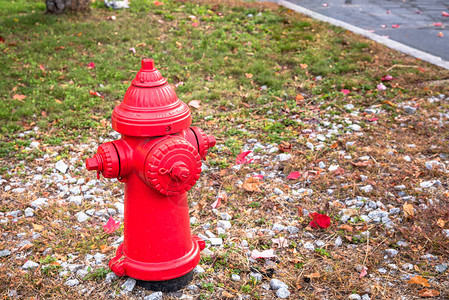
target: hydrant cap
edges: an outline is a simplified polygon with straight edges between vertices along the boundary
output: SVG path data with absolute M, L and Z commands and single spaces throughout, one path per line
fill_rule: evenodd
M 141 63 L 141 68 L 127 91 L 121 104 L 115 107 L 112 116 L 112 126 L 114 130 L 122 134 L 132 136 L 161 136 L 176 133 L 188 128 L 191 123 L 191 115 L 189 107 L 183 102 L 179 100 L 173 88 L 155 67 L 153 59 L 143 59 Z

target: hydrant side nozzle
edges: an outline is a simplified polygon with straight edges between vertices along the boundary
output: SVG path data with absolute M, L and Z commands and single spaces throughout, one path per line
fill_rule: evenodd
M 98 158 L 100 158 L 98 154 L 95 154 L 95 156 L 91 158 L 86 159 L 85 164 L 86 162 L 86 167 L 89 171 L 94 170 L 101 170 L 101 160 Z

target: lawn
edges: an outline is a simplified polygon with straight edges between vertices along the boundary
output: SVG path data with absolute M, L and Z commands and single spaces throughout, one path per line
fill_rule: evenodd
M 218 145 L 211 151 L 199 182 L 189 193 L 193 233 L 207 236 L 207 230 L 223 240 L 222 246 L 209 246 L 200 263 L 205 272 L 195 275 L 193 287 L 183 290 L 183 296 L 202 299 L 243 297 L 269 299 L 277 297 L 268 284 L 273 277 L 287 283 L 292 299 L 346 299 L 352 294 L 377 299 L 413 298 L 428 293 L 440 299 L 449 297 L 448 265 L 449 261 L 449 188 L 448 184 L 449 152 L 449 72 L 392 50 L 344 30 L 311 19 L 271 3 L 228 1 L 163 1 L 132 0 L 129 9 L 116 11 L 105 8 L 102 1 L 95 1 L 89 14 L 53 16 L 45 14 L 45 2 L 40 0 L 0 0 L 0 184 L 0 226 L 3 236 L 0 242 L 0 296 L 5 297 L 74 298 L 142 297 L 151 293 L 136 287 L 131 293 L 122 288 L 125 278 L 105 282 L 108 260 L 113 257 L 124 227 L 111 234 L 104 233 L 103 226 L 110 216 L 122 222 L 123 185 L 115 180 L 98 179 L 84 168 L 84 159 L 91 157 L 100 143 L 117 138 L 110 125 L 112 109 L 120 102 L 140 67 L 141 58 L 153 58 L 158 69 L 176 89 L 177 96 L 184 102 L 201 101 L 191 107 L 193 124 L 216 136 Z M 312 228 L 310 211 L 330 216 L 331 224 L 329 228 Z M 232 227 L 224 232 L 215 230 L 221 213 L 229 213 Z M 249 258 L 252 252 L 273 249 L 276 256 L 266 260 Z M 248 150 L 250 163 L 237 164 L 236 156 Z M 219 196 L 223 203 L 214 212 L 210 206 Z M 31 207 L 30 202 L 43 198 L 46 206 Z M 79 212 L 91 212 L 87 221 L 79 222 Z M 69 167 L 65 172 L 55 169 L 58 162 Z M 29 269 L 22 267 L 29 260 L 37 266 Z M 163 297 L 176 297 L 180 294 L 167 294 Z M 421 279 L 416 285 L 410 278 Z

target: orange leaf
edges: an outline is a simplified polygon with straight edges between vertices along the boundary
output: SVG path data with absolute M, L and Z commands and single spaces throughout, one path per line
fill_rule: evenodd
M 371 164 L 371 162 L 369 161 L 363 161 L 359 162 L 356 163 L 352 162 L 350 163 L 353 165 L 359 167 L 365 167 Z
M 333 150 L 334 149 L 338 147 L 338 142 L 336 142 L 330 146 Z
M 430 285 L 427 279 L 422 277 L 418 275 L 413 277 L 408 281 L 406 282 L 409 284 L 418 284 L 426 287 L 430 287 Z
M 62 101 L 58 99 L 54 99 L 55 101 L 56 102 L 60 104 L 62 103 Z
M 258 178 L 254 177 L 249 177 L 251 178 L 246 179 L 243 184 L 242 186 L 244 190 L 251 192 L 261 192 L 261 190 L 259 188 L 259 187 L 262 183 L 260 182 Z
M 383 104 L 385 104 L 389 105 L 393 107 L 397 107 L 395 106 L 397 105 L 392 102 L 388 100 L 382 101 Z
M 403 208 L 404 214 L 406 217 L 413 217 L 414 215 L 414 209 L 413 205 L 406 202 L 406 203 L 403 204 Z
M 422 297 L 437 297 L 441 294 L 437 291 L 435 290 L 431 290 L 426 288 L 419 291 L 419 296 Z
M 307 69 L 308 67 L 308 65 L 306 64 L 300 64 L 300 67 L 303 69 Z
M 246 78 L 251 79 L 253 76 L 253 74 L 249 73 L 245 73 Z
M 13 97 L 14 100 L 19 100 L 17 101 L 25 102 L 22 100 L 26 98 L 26 97 L 25 95 L 21 95 L 15 94 Z
M 314 278 L 318 278 L 320 277 L 320 273 L 318 272 L 314 272 L 316 273 L 312 273 L 308 275 L 305 275 L 305 277 L 307 277 L 311 279 Z
M 300 94 L 297 94 L 295 99 L 296 101 L 300 101 L 304 100 L 304 96 Z
M 338 228 L 345 230 L 349 232 L 352 232 L 353 231 L 353 227 L 349 225 L 345 224 L 342 225 Z
M 445 221 L 440 218 L 437 220 L 437 224 L 440 228 L 444 228 L 444 227 L 446 223 L 446 221 Z

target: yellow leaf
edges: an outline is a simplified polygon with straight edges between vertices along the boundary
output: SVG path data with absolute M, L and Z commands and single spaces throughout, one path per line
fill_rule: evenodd
M 403 204 L 404 215 L 407 217 L 413 217 L 414 215 L 414 209 L 413 205 L 406 202 L 406 203 Z
M 413 277 L 408 281 L 406 282 L 409 284 L 418 284 L 426 287 L 430 287 L 430 285 L 427 279 L 422 277 L 418 275 Z
M 444 228 L 444 227 L 446 223 L 446 221 L 445 221 L 440 218 L 437 220 L 437 224 L 440 228 Z
M 397 105 L 392 102 L 388 100 L 386 100 L 381 103 L 386 104 L 392 106 L 393 107 L 397 107 L 395 106 Z
M 182 48 L 182 43 L 181 43 L 177 41 L 176 44 L 176 45 L 178 48 Z
M 34 230 L 37 231 L 42 231 L 44 227 L 41 225 L 36 224 L 32 224 Z
M 54 99 L 55 101 L 56 102 L 60 104 L 62 103 L 62 101 L 58 99 Z

